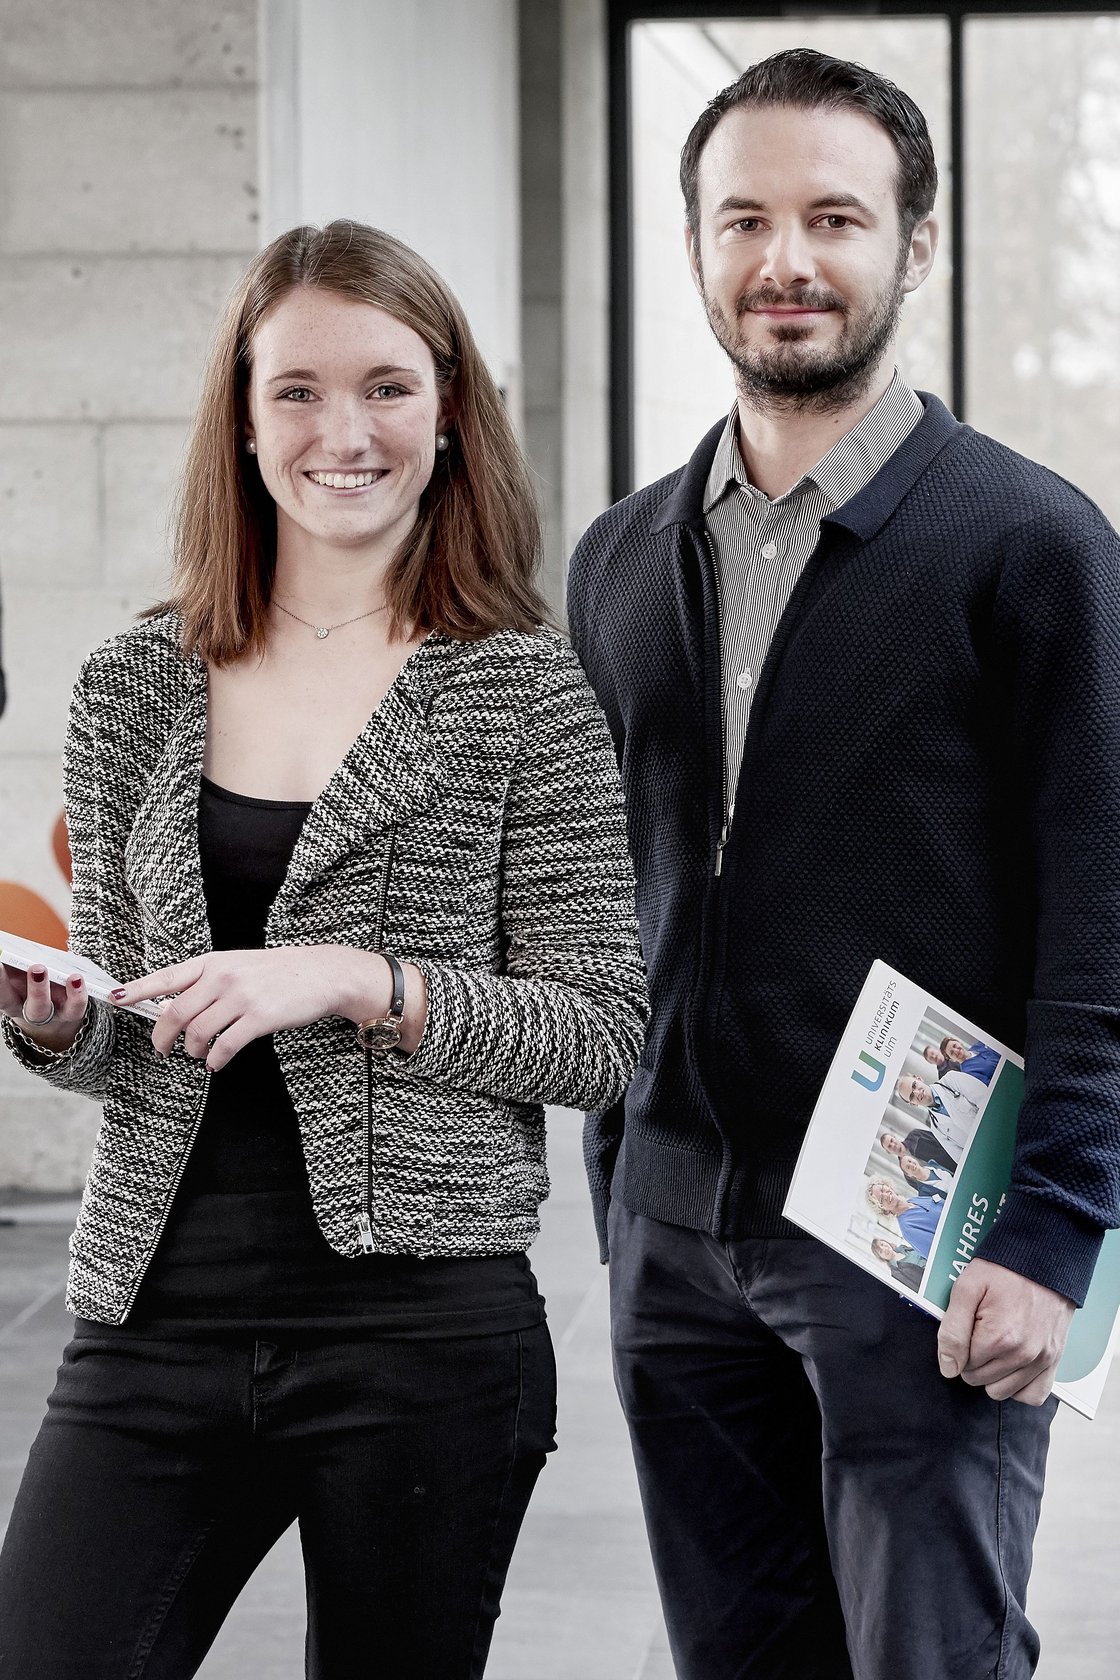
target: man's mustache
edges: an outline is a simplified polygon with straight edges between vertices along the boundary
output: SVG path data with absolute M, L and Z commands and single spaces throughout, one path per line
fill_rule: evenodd
M 740 318 L 747 313 L 755 310 L 780 307 L 831 310 L 847 313 L 847 302 L 841 295 L 832 291 L 796 288 L 783 292 L 764 287 L 760 287 L 740 295 L 736 303 L 736 317 Z

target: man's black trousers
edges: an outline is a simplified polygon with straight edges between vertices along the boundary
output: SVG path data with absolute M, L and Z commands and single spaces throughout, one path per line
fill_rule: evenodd
M 616 1379 L 631 1433 L 645 1513 L 678 1680 L 1025 1680 L 1035 1669 L 1039 1644 L 1024 1607 L 1054 1405 L 1001 1404 L 937 1369 L 935 1320 L 811 1238 L 726 1242 L 637 1215 L 612 1202 L 609 1219 L 611 1300 Z

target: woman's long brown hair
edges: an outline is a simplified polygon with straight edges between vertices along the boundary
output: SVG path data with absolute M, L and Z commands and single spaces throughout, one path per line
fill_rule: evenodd
M 335 221 L 323 228 L 297 227 L 280 236 L 258 255 L 237 287 L 217 332 L 192 432 L 177 506 L 172 594 L 149 613 L 175 609 L 183 620 L 183 647 L 220 666 L 247 652 L 263 652 L 276 550 L 276 509 L 244 444 L 254 334 L 268 311 L 296 286 L 318 286 L 384 310 L 416 332 L 429 345 L 451 440 L 420 500 L 418 518 L 389 567 L 386 583 L 389 633 L 393 637 L 435 630 L 472 641 L 500 628 L 530 630 L 550 617 L 535 580 L 540 557 L 540 523 L 528 473 L 499 394 L 457 301 L 439 275 L 412 249 L 380 230 L 350 221 Z

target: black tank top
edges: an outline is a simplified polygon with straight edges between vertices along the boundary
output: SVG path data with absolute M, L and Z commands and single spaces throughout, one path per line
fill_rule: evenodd
M 350 1331 L 412 1338 L 485 1334 L 528 1328 L 544 1319 L 544 1305 L 524 1253 L 477 1258 L 382 1255 L 340 1256 L 327 1244 L 314 1217 L 296 1115 L 270 1037 L 253 1041 L 212 1077 L 201 1124 L 165 1229 L 124 1329 L 176 1336 L 239 1332 L 312 1330 L 336 1335 Z M 214 949 L 262 948 L 266 921 L 310 806 L 254 799 L 228 792 L 203 778 L 199 811 L 200 860 Z

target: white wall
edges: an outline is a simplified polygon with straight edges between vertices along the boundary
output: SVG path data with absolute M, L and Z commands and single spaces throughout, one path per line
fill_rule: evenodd
M 320 223 L 342 215 L 382 227 L 411 244 L 443 274 L 463 303 L 484 354 L 516 417 L 520 411 L 517 22 L 515 0 L 260 0 L 266 87 L 262 103 L 263 229 L 266 239 L 298 222 Z

